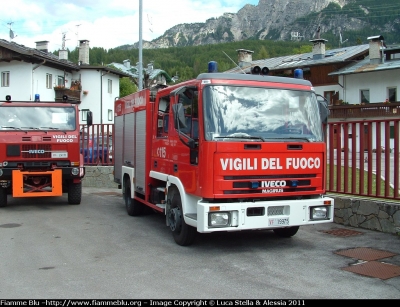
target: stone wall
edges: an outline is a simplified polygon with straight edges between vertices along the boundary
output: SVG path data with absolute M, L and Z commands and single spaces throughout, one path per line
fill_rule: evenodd
M 391 202 L 383 199 L 381 200 L 372 200 L 364 198 L 353 198 L 346 196 L 337 196 L 329 195 L 335 199 L 335 209 L 334 222 L 343 225 L 379 231 L 387 233 L 400 234 L 400 203 Z
M 335 199 L 334 222 L 342 225 L 373 230 L 400 235 L 400 204 L 383 200 L 379 201 L 360 198 L 353 198 L 344 196 L 328 195 Z M 86 174 L 83 180 L 83 187 L 112 188 L 117 188 L 118 184 L 114 182 L 113 166 L 86 166 Z
M 82 187 L 87 187 L 110 188 L 117 188 L 118 184 L 114 182 L 114 176 L 113 172 L 114 168 L 113 166 L 85 166 L 85 176 L 82 183 Z

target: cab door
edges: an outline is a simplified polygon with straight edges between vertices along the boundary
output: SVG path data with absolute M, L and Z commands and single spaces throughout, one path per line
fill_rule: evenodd
M 155 119 L 153 123 L 154 126 L 155 136 L 152 141 L 152 162 L 151 166 L 152 170 L 165 174 L 172 174 L 172 166 L 171 162 L 172 158 L 172 154 L 170 148 L 170 140 L 169 136 L 170 130 L 170 99 L 169 95 L 165 95 L 156 99 L 155 104 Z
M 196 87 L 192 86 L 183 88 L 171 93 L 171 100 L 173 105 L 172 110 L 173 119 L 170 124 L 172 130 L 170 136 L 174 143 L 173 149 L 174 153 L 172 161 L 173 172 L 175 176 L 179 177 L 187 193 L 196 194 L 199 188 L 197 183 L 198 173 L 199 149 L 198 115 L 198 92 Z

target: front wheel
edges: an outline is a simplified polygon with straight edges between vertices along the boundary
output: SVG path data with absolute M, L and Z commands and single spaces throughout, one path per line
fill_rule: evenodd
M 5 207 L 7 204 L 7 188 L 1 188 L 0 186 L 0 207 Z
M 167 214 L 168 223 L 173 234 L 173 238 L 178 245 L 184 246 L 191 245 L 195 238 L 197 231 L 194 227 L 187 225 L 184 220 L 182 206 L 181 198 L 179 192 L 177 188 L 174 187 L 169 190 L 168 200 L 170 203 L 170 208 Z
M 144 205 L 134 199 L 131 198 L 131 184 L 129 179 L 127 179 L 126 181 L 125 179 L 125 184 L 124 195 L 123 193 L 126 208 L 128 215 L 133 216 L 137 216 L 142 214 L 144 210 Z
M 74 205 L 78 205 L 81 203 L 82 189 L 82 184 L 81 182 L 77 183 L 70 182 L 68 186 L 68 203 Z
M 299 226 L 293 226 L 291 227 L 275 229 L 273 230 L 275 234 L 281 237 L 283 237 L 288 238 L 293 236 L 298 232 L 299 228 Z

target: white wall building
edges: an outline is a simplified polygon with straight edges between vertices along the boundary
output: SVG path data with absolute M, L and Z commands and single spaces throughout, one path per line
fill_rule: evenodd
M 114 124 L 114 99 L 119 96 L 119 79 L 123 77 L 129 77 L 129 75 L 111 67 L 89 65 L 89 40 L 80 40 L 79 59 L 78 65 L 67 60 L 67 50 L 60 50 L 60 57 L 47 51 L 48 41 L 36 42 L 36 48 L 31 48 L 4 40 L 0 39 L 0 100 L 5 100 L 6 95 L 10 95 L 13 101 L 34 101 L 38 99 L 42 101 L 54 101 L 57 97 L 57 93 L 61 93 L 64 89 L 70 100 L 81 101 L 80 106 L 81 113 L 80 118 L 83 125 L 83 113 L 87 110 L 93 111 L 93 124 Z M 64 87 L 60 92 L 56 92 L 55 87 Z M 79 85 L 76 91 L 71 91 L 74 85 Z

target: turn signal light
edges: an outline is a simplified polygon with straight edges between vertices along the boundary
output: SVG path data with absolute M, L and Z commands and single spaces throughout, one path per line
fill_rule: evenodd
M 220 206 L 212 206 L 211 208 L 210 206 L 210 211 L 220 211 Z

